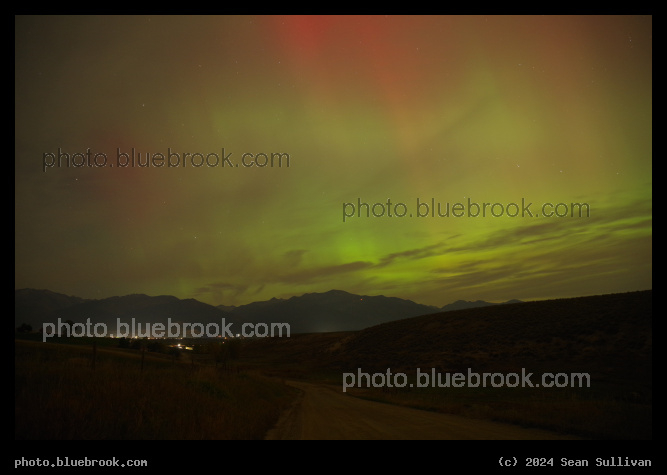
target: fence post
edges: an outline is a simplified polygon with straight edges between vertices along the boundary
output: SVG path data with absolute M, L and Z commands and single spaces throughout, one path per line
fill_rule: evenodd
M 95 370 L 96 366 L 96 342 L 95 338 L 93 338 L 92 357 L 92 370 Z

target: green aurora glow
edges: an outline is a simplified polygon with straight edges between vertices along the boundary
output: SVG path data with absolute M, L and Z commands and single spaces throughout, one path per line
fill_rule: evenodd
M 399 17 L 111 17 L 16 17 L 15 110 L 15 284 L 94 299 L 131 293 L 166 294 L 226 305 L 339 289 L 361 294 L 395 296 L 440 306 L 458 299 L 498 301 L 513 298 L 530 300 L 638 290 L 652 288 L 652 18 L 639 16 Z M 240 164 L 242 153 L 289 153 L 290 167 L 51 167 L 43 171 L 43 155 L 64 152 L 104 152 L 115 165 L 117 152 L 165 153 L 232 153 L 230 160 Z M 588 203 L 591 217 L 417 217 L 416 202 L 466 203 L 468 198 L 477 203 L 532 203 L 532 215 L 539 214 L 542 203 Z M 404 203 L 412 217 L 343 217 L 343 203 L 388 203 Z

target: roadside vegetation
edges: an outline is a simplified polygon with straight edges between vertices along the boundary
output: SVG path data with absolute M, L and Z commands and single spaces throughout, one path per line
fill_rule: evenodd
M 285 385 L 234 365 L 200 361 L 184 357 L 174 358 L 167 353 L 157 354 L 128 349 L 111 349 L 103 344 L 96 350 L 94 366 L 91 346 L 33 342 L 17 339 L 15 343 L 15 438 L 36 440 L 91 439 L 121 440 L 130 439 L 261 439 L 277 420 L 282 410 L 292 402 L 296 390 Z

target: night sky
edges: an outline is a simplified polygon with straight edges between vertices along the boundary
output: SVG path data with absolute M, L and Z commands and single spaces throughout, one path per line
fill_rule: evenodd
M 336 289 L 360 294 L 394 296 L 440 306 L 459 299 L 496 301 L 572 297 L 652 288 L 652 17 L 541 16 L 181 17 L 61 17 L 16 17 L 15 24 L 15 288 L 40 288 L 91 299 L 136 293 L 194 298 L 207 303 L 233 305 Z M 542 203 L 559 204 L 559 217 L 544 217 Z M 483 215 L 467 203 L 490 204 Z M 581 219 L 570 203 L 586 203 Z M 123 158 L 135 150 L 135 166 Z

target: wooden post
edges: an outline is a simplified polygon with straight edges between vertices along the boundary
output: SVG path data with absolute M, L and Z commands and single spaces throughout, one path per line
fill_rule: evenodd
M 145 348 L 142 344 L 141 349 L 141 373 L 143 373 L 144 367 L 145 349 Z
M 92 370 L 95 370 L 96 366 L 96 341 L 97 340 L 93 339 L 92 356 Z

